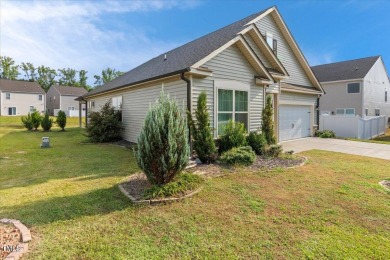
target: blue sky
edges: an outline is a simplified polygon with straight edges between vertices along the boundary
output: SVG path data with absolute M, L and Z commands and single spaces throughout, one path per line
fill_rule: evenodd
M 0 15 L 1 26 L 0 37 L 0 55 L 11 56 L 18 62 L 31 62 L 35 65 L 45 65 L 56 69 L 66 67 L 89 70 L 89 83 L 93 83 L 93 75 L 108 67 L 123 71 L 127 71 L 155 56 L 275 4 L 278 8 L 310 64 L 315 65 L 375 55 L 382 55 L 386 64 L 390 64 L 390 1 L 261 1 L 250 0 L 234 1 L 185 1 L 167 0 L 145 1 L 13 1 L 0 0 Z

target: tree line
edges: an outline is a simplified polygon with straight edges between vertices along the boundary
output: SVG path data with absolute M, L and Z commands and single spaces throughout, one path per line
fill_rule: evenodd
M 36 82 L 47 92 L 51 86 L 56 84 L 60 85 L 69 86 L 82 87 L 89 91 L 95 88 L 99 87 L 123 74 L 123 72 L 117 71 L 114 69 L 109 68 L 102 70 L 101 75 L 94 75 L 93 78 L 95 79 L 94 86 L 87 85 L 88 76 L 87 75 L 88 71 L 84 70 L 76 70 L 71 68 L 55 69 L 42 65 L 37 67 L 29 62 L 23 62 L 20 64 L 16 64 L 13 58 L 5 56 L 0 56 L 0 79 L 21 80 L 33 82 Z

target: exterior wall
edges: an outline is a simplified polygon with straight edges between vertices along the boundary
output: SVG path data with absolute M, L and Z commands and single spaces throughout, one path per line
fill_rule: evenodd
M 290 78 L 282 81 L 288 83 L 306 86 L 313 86 L 306 74 L 301 65 L 295 56 L 286 40 L 279 29 L 271 15 L 268 15 L 256 22 L 256 25 L 262 34 L 264 35 L 268 32 L 273 34 L 273 38 L 277 40 L 277 56 L 289 74 Z
M 375 109 L 380 109 L 380 114 L 383 115 L 390 116 L 390 84 L 386 70 L 383 63 L 382 58 L 379 58 L 364 79 L 364 97 L 363 114 L 365 113 L 364 109 L 368 109 L 368 116 L 375 116 Z M 385 91 L 387 91 L 388 98 L 387 102 L 385 102 Z
M 75 100 L 78 97 L 76 96 L 61 96 L 60 99 L 60 109 L 64 111 L 68 110 L 68 107 L 74 107 L 75 110 L 78 110 L 79 108 L 79 102 Z M 82 105 L 82 108 L 85 108 L 85 105 Z
M 364 89 L 363 82 L 362 80 L 349 80 L 351 81 L 346 81 L 331 83 L 321 83 L 324 89 L 326 94 L 322 95 L 320 99 L 320 114 L 328 110 L 331 114 L 336 114 L 336 108 L 355 108 L 355 115 L 363 116 L 362 99 L 363 98 L 362 93 Z M 347 94 L 347 83 L 360 83 L 360 93 L 355 93 Z M 384 98 L 384 94 L 382 97 Z
M 50 115 L 54 115 L 54 109 L 59 109 L 60 107 L 60 96 L 58 91 L 53 87 L 51 87 L 46 94 L 47 101 L 46 104 L 46 109 L 49 111 Z
M 318 95 L 314 95 L 299 93 L 290 92 L 282 91 L 280 96 L 279 99 L 279 105 L 285 105 L 289 104 L 292 105 L 306 105 L 311 106 L 311 115 L 312 113 L 311 120 L 311 125 L 314 126 L 317 124 L 317 117 L 316 108 Z
M 99 111 L 103 105 L 113 97 L 122 96 L 122 122 L 124 127 L 123 138 L 131 142 L 136 142 L 139 134 L 144 122 L 144 120 L 150 105 L 156 101 L 163 87 L 165 92 L 177 100 L 179 105 L 186 107 L 187 93 L 187 83 L 180 79 L 174 79 L 176 80 L 162 81 L 140 88 L 131 88 L 113 93 L 109 93 L 101 96 L 88 98 L 89 107 L 91 102 L 95 102 L 95 108 L 89 108 L 89 111 Z
M 214 83 L 215 80 L 228 80 L 234 82 L 238 82 L 250 85 L 249 96 L 249 121 L 250 131 L 258 130 L 261 124 L 261 113 L 263 106 L 263 87 L 257 86 L 256 87 L 254 77 L 257 73 L 245 58 L 237 47 L 233 45 L 228 48 L 213 58 L 204 65 L 214 72 L 211 77 L 203 78 L 192 78 L 192 114 L 196 110 L 198 95 L 203 91 L 205 91 L 207 95 L 207 103 L 209 110 L 212 127 L 216 128 L 217 120 L 215 113 L 217 112 L 216 101 L 217 96 L 216 87 Z M 215 136 L 217 135 L 215 130 Z
M 16 115 L 27 115 L 30 111 L 30 106 L 34 106 L 38 112 L 44 112 L 45 110 L 45 94 L 42 94 L 42 101 L 38 101 L 38 95 L 40 95 L 41 94 L 20 93 L 10 92 L 11 94 L 10 100 L 6 100 L 6 94 L 5 92 L 1 92 L 1 100 L 0 115 L 8 115 L 8 108 L 11 107 L 16 107 Z
M 252 38 L 249 34 L 245 34 L 244 37 L 247 42 L 251 48 L 252 48 L 255 53 L 259 58 L 266 68 L 273 68 L 273 67 L 264 55 L 260 49 L 256 44 Z

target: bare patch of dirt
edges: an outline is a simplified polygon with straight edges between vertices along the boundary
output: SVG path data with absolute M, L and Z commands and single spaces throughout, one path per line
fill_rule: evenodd
M 0 259 L 4 259 L 10 252 L 6 250 L 5 252 L 4 249 L 8 248 L 16 248 L 16 246 L 20 243 L 21 239 L 21 234 L 19 230 L 13 225 L 12 224 L 8 224 L 0 223 Z
M 126 181 L 121 184 L 122 186 L 129 194 L 130 195 L 137 200 L 143 199 L 142 198 L 142 194 L 143 196 L 144 191 L 151 187 L 151 185 L 147 179 L 146 175 L 142 173 L 137 173 L 135 174 L 130 176 Z

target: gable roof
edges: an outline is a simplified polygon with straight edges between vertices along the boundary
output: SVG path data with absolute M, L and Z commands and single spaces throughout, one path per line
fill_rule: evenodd
M 375 63 L 381 56 L 373 56 L 369 57 L 351 60 L 333 63 L 320 65 L 311 67 L 316 76 L 320 82 L 326 82 L 343 80 L 356 79 L 360 79 L 364 78 Z
M 156 57 L 135 68 L 100 87 L 91 91 L 83 96 L 88 96 L 107 91 L 116 89 L 124 86 L 142 82 L 158 78 L 163 76 L 167 76 L 178 73 L 188 71 L 188 68 L 225 44 L 236 37 L 238 33 L 247 27 L 247 23 L 267 10 L 256 13 L 197 39 L 183 45 Z M 166 54 L 166 60 L 164 59 Z
M 77 96 L 77 97 L 85 94 L 88 92 L 87 90 L 81 87 L 65 86 L 55 85 L 51 86 L 56 89 L 60 94 L 60 95 L 67 96 Z
M 0 90 L 4 92 L 16 92 L 21 93 L 40 94 L 45 94 L 45 92 L 37 82 L 21 81 L 16 80 L 0 79 Z

